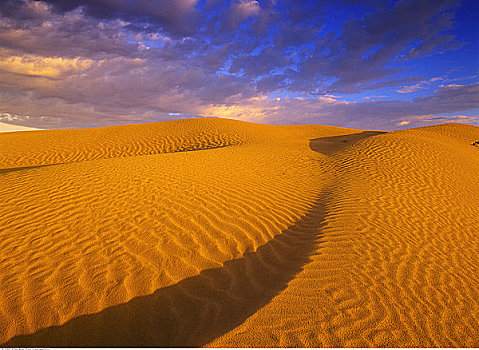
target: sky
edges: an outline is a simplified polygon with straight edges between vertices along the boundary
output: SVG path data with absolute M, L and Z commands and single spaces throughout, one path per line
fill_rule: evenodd
M 323 124 L 365 129 L 391 130 L 452 122 L 479 125 L 479 2 L 475 0 L 343 0 L 79 0 L 0 0 L 0 122 L 39 128 L 76 128 L 169 120 L 200 116 L 223 117 L 268 124 Z

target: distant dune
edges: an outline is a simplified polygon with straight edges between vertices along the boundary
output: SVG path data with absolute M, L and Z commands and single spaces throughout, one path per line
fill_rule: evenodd
M 25 131 L 39 130 L 40 129 L 29 127 L 21 126 L 0 122 L 0 133 L 3 132 Z
M 449 124 L 386 133 L 316 125 L 272 126 L 215 118 L 200 118 L 166 122 L 76 130 L 45 130 L 32 133 L 2 133 L 0 137 L 0 343 L 5 347 L 122 347 L 208 346 L 213 347 L 479 347 L 479 149 L 471 144 L 479 139 L 479 127 Z

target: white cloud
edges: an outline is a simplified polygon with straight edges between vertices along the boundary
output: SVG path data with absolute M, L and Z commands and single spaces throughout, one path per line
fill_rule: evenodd
M 408 86 L 404 86 L 400 89 L 396 91 L 399 93 L 409 93 L 420 90 L 425 89 L 433 83 L 433 82 L 445 80 L 444 79 L 443 77 L 435 77 L 428 80 L 422 81 L 421 81 L 416 84 Z

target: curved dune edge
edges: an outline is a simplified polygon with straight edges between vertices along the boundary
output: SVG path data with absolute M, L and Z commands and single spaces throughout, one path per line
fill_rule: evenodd
M 16 138 L 17 145 L 40 144 L 16 164 L 11 160 L 0 175 L 3 181 L 0 226 L 0 312 L 1 343 L 7 346 L 315 346 L 475 346 L 478 338 L 477 239 L 473 231 L 478 224 L 474 196 L 479 188 L 477 177 L 479 150 L 470 144 L 479 137 L 478 127 L 454 124 L 384 133 L 319 126 L 269 126 L 225 120 L 204 119 L 172 122 L 167 127 L 170 139 L 182 140 L 183 135 L 197 135 L 200 127 L 204 135 L 232 135 L 233 147 L 213 148 L 204 151 L 144 155 L 155 143 L 142 143 L 148 126 L 123 126 L 104 134 L 104 128 L 76 131 L 84 134 L 80 153 L 64 140 L 66 130 L 48 136 L 51 155 L 41 139 Z M 48 165 L 61 159 L 66 164 Z M 122 144 L 116 135 L 123 134 Z

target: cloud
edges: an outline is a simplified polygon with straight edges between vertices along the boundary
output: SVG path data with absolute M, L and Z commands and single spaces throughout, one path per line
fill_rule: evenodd
M 439 114 L 449 114 L 464 110 L 479 108 L 477 97 L 479 90 L 479 84 L 469 85 L 448 85 L 440 88 L 431 96 L 410 101 L 380 101 L 350 102 L 342 101 L 337 97 L 291 98 L 270 98 L 266 95 L 243 94 L 241 86 L 220 96 L 224 87 L 231 88 L 230 81 L 231 77 L 225 76 L 218 80 L 217 91 L 219 98 L 215 98 L 214 94 L 205 98 L 200 86 L 204 77 L 200 71 L 183 71 L 184 79 L 192 87 L 187 90 L 177 88 L 173 83 L 178 83 L 176 74 L 179 67 L 156 67 L 161 73 L 153 72 L 142 67 L 142 61 L 137 59 L 128 61 L 106 61 L 90 68 L 87 79 L 68 82 L 68 86 L 75 86 L 75 89 L 65 89 L 55 80 L 43 87 L 38 87 L 35 93 L 29 92 L 34 78 L 30 77 L 17 87 L 19 93 L 11 93 L 0 92 L 0 111 L 15 110 L 16 115 L 26 115 L 30 116 L 25 125 L 40 127 L 80 126 L 102 125 L 155 120 L 166 120 L 175 117 L 171 113 L 237 118 L 242 120 L 275 124 L 327 124 L 363 128 L 384 129 L 389 130 L 406 124 L 400 122 L 408 121 L 410 126 L 451 121 L 479 123 L 479 117 L 467 117 L 457 114 L 447 117 L 440 117 Z M 141 82 L 141 86 L 131 86 L 132 75 Z M 163 78 L 160 83 L 156 78 L 157 74 L 162 74 Z M 49 115 L 49 119 L 41 118 Z M 17 119 L 17 125 L 22 121 Z
M 258 1 L 254 0 L 237 0 L 233 1 L 230 7 L 228 18 L 229 28 L 235 30 L 238 25 L 248 19 L 250 17 L 259 15 L 261 9 Z
M 62 13 L 69 12 L 80 7 L 84 9 L 86 15 L 99 19 L 104 19 L 108 20 L 120 18 L 129 21 L 134 22 L 132 28 L 141 29 L 146 29 L 151 27 L 161 28 L 173 35 L 178 36 L 190 35 L 196 29 L 196 14 L 195 7 L 197 0 L 139 0 L 133 1 L 123 0 L 119 1 L 107 0 L 45 0 L 45 2 L 51 4 L 57 12 Z
M 3 58 L 0 57 L 0 71 L 18 74 L 43 77 L 52 78 L 58 78 L 62 75 L 69 74 L 74 74 L 91 67 L 94 61 L 87 59 L 73 58 L 73 59 L 58 57 L 42 57 L 30 55 L 26 56 L 11 56 Z
M 402 128 L 406 127 L 410 128 L 413 127 L 417 127 L 429 125 L 433 125 L 445 123 L 457 123 L 474 124 L 479 125 L 479 116 L 452 115 L 445 116 L 431 115 L 421 115 L 417 116 L 412 116 L 408 117 L 408 120 L 398 122 L 394 125 L 398 128 Z
M 415 91 L 425 89 L 424 82 L 420 82 L 418 83 L 413 85 L 407 86 L 402 87 L 402 88 L 396 91 L 399 93 L 410 93 Z
M 453 41 L 455 37 L 444 33 L 445 30 L 452 28 L 453 9 L 457 6 L 457 1 L 437 1 L 429 0 L 420 2 L 408 0 L 395 2 L 392 7 L 381 6 L 377 11 L 371 11 L 361 18 L 353 18 L 345 22 L 341 33 L 329 33 L 324 37 L 320 37 L 316 42 L 317 50 L 300 64 L 298 77 L 302 82 L 307 76 L 324 75 L 337 78 L 335 82 L 328 87 L 330 91 L 345 93 L 366 90 L 376 84 L 378 80 L 384 79 L 383 86 L 387 86 L 387 80 L 392 87 L 398 83 L 392 77 L 402 71 L 402 67 L 387 67 L 396 60 L 405 57 L 401 52 L 415 50 L 414 58 L 427 55 Z M 412 59 L 412 54 L 406 59 Z
M 421 81 L 413 85 L 405 86 L 404 86 L 400 89 L 396 91 L 399 93 L 409 93 L 424 89 L 434 82 L 444 80 L 442 77 L 435 77 L 425 81 Z
M 459 41 L 447 31 L 453 28 L 454 12 L 459 3 L 453 0 L 397 1 L 385 6 L 383 1 L 372 0 L 360 2 L 265 0 L 204 1 L 190 0 L 95 0 L 7 0 L 0 3 L 0 110 L 11 115 L 30 116 L 23 121 L 37 127 L 88 126 L 167 119 L 180 115 L 204 114 L 275 123 L 334 123 L 348 125 L 382 125 L 389 128 L 407 117 L 459 112 L 475 107 L 471 86 L 441 86 L 428 98 L 411 101 L 367 101 L 352 104 L 329 95 L 359 92 L 391 86 L 406 92 L 432 85 L 435 80 L 401 75 L 406 68 L 402 63 L 442 50 L 451 50 Z M 278 100 L 268 96 L 290 96 Z M 356 10 L 361 16 L 350 16 Z
M 343 23 L 341 30 L 324 31 L 321 22 L 334 17 L 355 3 L 264 1 L 261 7 L 257 0 L 235 0 L 230 2 L 209 2 L 209 13 L 200 15 L 197 0 L 152 0 L 123 1 L 99 0 L 45 0 L 47 2 L 10 0 L 0 9 L 5 18 L 16 18 L 17 28 L 13 29 L 11 24 L 0 35 L 0 44 L 11 48 L 22 48 L 31 53 L 53 56 L 52 50 L 75 56 L 84 55 L 90 57 L 102 54 L 140 55 L 141 45 L 131 45 L 126 30 L 145 34 L 156 32 L 179 40 L 168 43 L 158 55 L 185 55 L 187 50 L 191 56 L 188 58 L 198 64 L 207 64 L 210 57 L 216 57 L 224 62 L 231 59 L 233 72 L 244 72 L 254 83 L 259 71 L 264 75 L 280 75 L 281 77 L 261 82 L 260 89 L 264 88 L 264 92 L 286 88 L 307 93 L 328 91 L 341 93 L 358 92 L 370 88 L 378 83 L 379 78 L 384 86 L 397 84 L 397 76 L 404 69 L 400 67 L 384 67 L 397 57 L 420 57 L 432 52 L 439 47 L 447 48 L 455 37 L 443 32 L 452 27 L 453 9 L 458 6 L 458 1 L 399 1 L 390 7 L 383 6 L 381 1 L 364 2 L 364 15 L 361 19 L 353 18 Z M 33 31 L 18 23 L 28 21 L 28 28 L 32 28 L 32 17 L 38 21 L 47 19 L 50 10 L 54 20 L 42 22 L 42 26 L 33 26 Z M 250 51 L 263 44 L 266 48 L 253 55 Z M 241 22 L 251 19 L 244 28 L 237 28 Z M 234 42 L 225 53 L 223 45 Z M 190 38 L 187 46 L 179 39 Z M 276 80 L 277 85 L 265 84 Z M 69 46 L 73 53 L 66 53 Z M 123 21 L 123 27 L 117 21 Z
M 467 123 L 479 124 L 479 116 L 468 116 L 457 114 L 450 116 L 441 116 L 441 114 L 449 114 L 479 108 L 479 101 L 477 97 L 479 90 L 479 84 L 465 85 L 464 86 L 450 85 L 442 87 L 435 91 L 433 95 L 422 98 L 417 98 L 412 101 L 381 101 L 349 102 L 327 97 L 305 98 L 287 98 L 278 100 L 264 97 L 238 101 L 234 108 L 227 109 L 223 106 L 215 106 L 216 116 L 235 117 L 242 119 L 251 116 L 251 120 L 277 124 L 325 124 L 361 128 L 381 128 L 387 130 L 406 125 L 414 126 L 453 121 Z
M 373 100 L 381 98 L 385 98 L 388 96 L 382 95 L 371 95 L 373 96 L 369 96 L 363 97 L 363 100 Z

